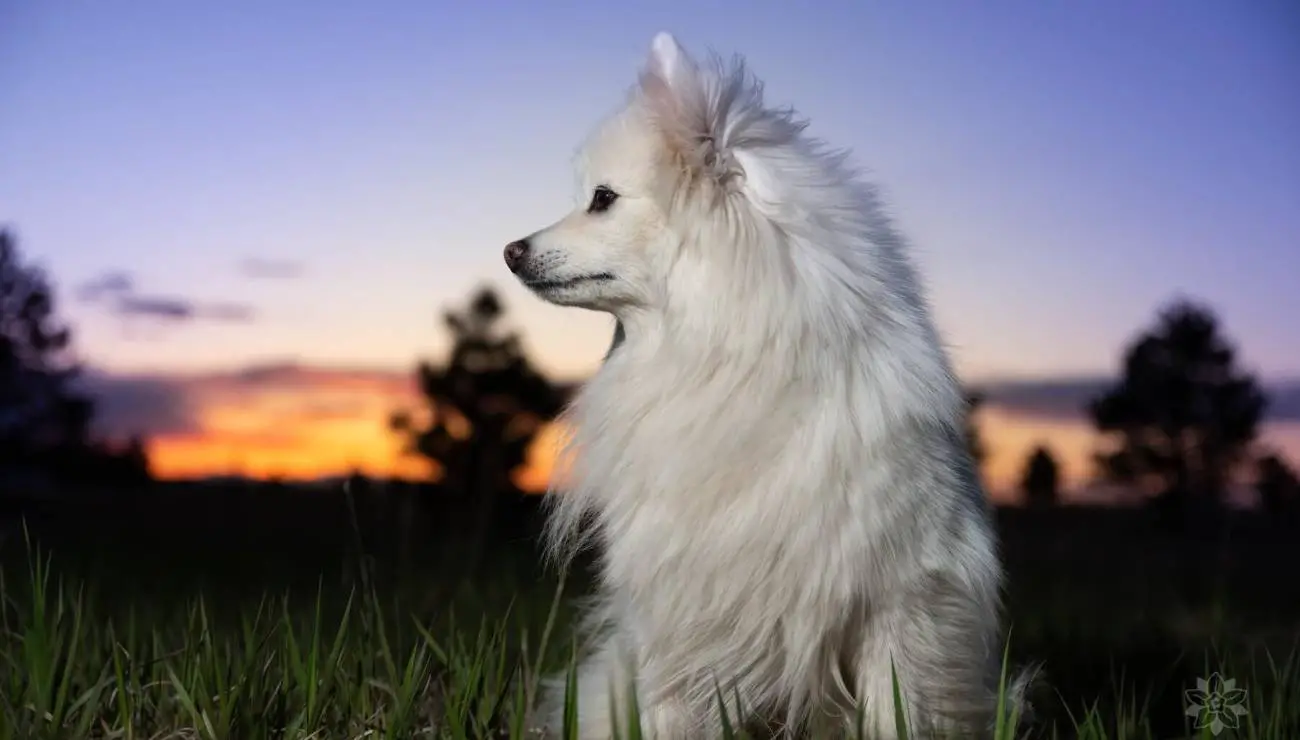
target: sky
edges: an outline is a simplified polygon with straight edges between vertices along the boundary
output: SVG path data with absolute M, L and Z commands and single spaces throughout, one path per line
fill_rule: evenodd
M 484 281 L 498 287 L 537 364 L 559 377 L 580 378 L 594 370 L 608 343 L 611 321 L 603 315 L 546 305 L 517 286 L 501 261 L 501 246 L 556 219 L 573 204 L 571 157 L 583 137 L 633 83 L 655 31 L 669 30 L 694 52 L 743 53 L 774 103 L 793 105 L 820 138 L 850 150 L 881 187 L 926 279 L 936 318 L 961 375 L 970 381 L 1070 381 L 1114 375 L 1123 346 L 1174 296 L 1192 296 L 1213 306 L 1247 365 L 1272 384 L 1300 378 L 1300 101 L 1300 9 L 1288 1 L 827 3 L 794 12 L 789 2 L 656 3 L 389 2 L 5 0 L 0 6 L 0 221 L 13 227 L 25 253 L 52 274 L 82 355 L 115 418 L 152 434 L 156 461 L 169 470 L 312 471 L 359 461 L 376 469 L 400 466 L 381 426 L 387 408 L 411 402 L 409 372 L 418 356 L 436 357 L 447 347 L 437 314 Z M 1044 437 L 1069 448 L 1082 466 L 1088 442 L 1075 409 L 1056 414 L 1048 431 L 1007 392 L 989 422 L 1012 451 L 1001 464 L 1009 477 L 1024 446 Z M 1277 445 L 1300 452 L 1300 431 L 1279 411 L 1269 432 Z

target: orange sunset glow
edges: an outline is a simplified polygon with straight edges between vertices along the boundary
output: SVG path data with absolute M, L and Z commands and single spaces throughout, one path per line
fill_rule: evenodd
M 174 380 L 192 407 L 193 430 L 156 435 L 148 442 L 155 473 L 164 479 L 236 474 L 262 478 L 306 479 L 342 475 L 357 470 L 373 476 L 423 478 L 432 475 L 430 462 L 404 453 L 401 440 L 386 427 L 391 413 L 400 409 L 420 408 L 411 374 L 388 370 L 311 368 L 288 365 L 238 373 L 183 376 Z M 1061 464 L 1064 487 L 1077 489 L 1091 480 L 1091 457 L 1099 438 L 1083 418 L 1055 418 L 1022 413 L 989 402 L 977 412 L 977 422 L 988 452 L 983 471 L 995 499 L 1013 500 L 1027 454 L 1038 444 L 1047 444 Z M 560 433 L 553 425 L 540 434 L 523 469 L 516 472 L 515 480 L 525 491 L 542 492 L 552 474 Z M 1294 459 L 1300 456 L 1300 425 L 1293 423 L 1265 423 L 1261 441 Z
M 342 474 L 357 470 L 373 475 L 428 476 L 428 462 L 402 454 L 400 440 L 386 428 L 392 412 L 413 406 L 417 400 L 411 377 L 386 371 L 305 369 L 289 366 L 251 377 L 218 374 L 181 377 L 176 382 L 193 405 L 194 431 L 155 435 L 149 442 L 151 462 L 157 475 L 166 478 L 186 478 L 229 474 L 300 479 Z
M 430 461 L 405 453 L 401 439 L 387 428 L 388 420 L 394 411 L 420 408 L 411 374 L 381 370 L 322 369 L 286 366 L 235 374 L 215 374 L 180 377 L 174 381 L 193 405 L 195 430 L 154 435 L 148 443 L 154 473 L 163 478 L 190 478 L 233 474 L 259 478 L 310 479 L 359 471 L 373 476 L 423 478 L 435 474 Z M 558 435 L 550 428 L 541 433 L 530 454 L 530 463 L 516 474 L 516 482 L 528 491 L 543 491 L 550 477 Z

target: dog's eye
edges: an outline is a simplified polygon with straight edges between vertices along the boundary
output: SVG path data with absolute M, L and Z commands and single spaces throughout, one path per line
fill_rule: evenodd
M 619 195 L 607 186 L 601 185 L 594 189 L 590 203 L 587 210 L 588 213 L 602 213 L 608 210 L 614 203 L 618 199 Z

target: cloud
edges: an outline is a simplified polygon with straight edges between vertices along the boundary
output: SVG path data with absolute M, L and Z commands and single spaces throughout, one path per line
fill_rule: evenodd
M 198 405 L 183 380 L 163 375 L 148 374 L 136 375 L 118 375 L 88 367 L 77 379 L 77 388 L 95 399 L 95 426 L 98 433 L 118 438 L 134 435 L 146 436 L 198 434 L 202 429 Z
M 289 361 L 281 361 L 249 365 L 221 376 L 221 381 L 245 390 L 294 390 L 305 388 L 329 389 L 342 392 L 374 390 L 390 394 L 414 392 L 414 373 L 409 370 L 393 370 L 386 368 L 374 368 L 312 365 Z
M 998 381 L 980 385 L 980 389 L 985 393 L 988 404 L 1019 415 L 1058 420 L 1075 420 L 1084 418 L 1088 403 L 1101 394 L 1114 383 L 1111 378 L 1099 377 L 1066 378 L 1025 381 Z M 1300 421 L 1300 380 L 1281 380 L 1262 384 L 1269 401 L 1265 417 L 1267 421 L 1286 422 Z
M 1108 378 L 1096 377 L 1031 380 L 997 381 L 979 385 L 979 389 L 983 392 L 987 403 L 1018 414 L 1049 419 L 1077 419 L 1083 415 L 1090 400 L 1101 394 L 1113 382 Z
M 1266 387 L 1269 398 L 1269 405 L 1267 413 L 1270 419 L 1293 421 L 1300 421 L 1300 380 L 1294 380 L 1270 384 Z
M 123 318 L 147 318 L 176 324 L 201 320 L 238 323 L 251 321 L 256 316 L 253 308 L 245 304 L 222 302 L 204 303 L 181 297 L 144 294 L 137 291 L 134 279 L 128 272 L 110 271 L 83 284 L 77 290 L 77 296 L 82 302 L 104 306 L 113 314 Z
M 128 295 L 120 297 L 111 308 L 117 315 L 125 317 L 149 317 L 167 321 L 180 322 L 202 319 L 230 322 L 244 322 L 252 320 L 254 313 L 251 307 L 241 304 L 225 304 L 221 303 L 199 304 L 180 298 L 153 296 Z
M 130 294 L 134 289 L 134 284 L 130 275 L 124 272 L 108 272 L 79 286 L 76 293 L 80 301 L 90 303 L 96 302 L 107 296 Z
M 245 276 L 256 279 L 294 279 L 302 276 L 304 269 L 302 263 L 290 260 L 277 260 L 253 257 L 244 259 L 239 265 L 239 272 Z

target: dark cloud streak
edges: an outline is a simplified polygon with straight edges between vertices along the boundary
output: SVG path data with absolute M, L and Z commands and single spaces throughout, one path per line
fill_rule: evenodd
M 79 286 L 75 292 L 80 302 L 93 303 L 98 301 L 107 295 L 115 295 L 130 294 L 134 289 L 134 283 L 132 278 L 127 272 L 108 272 Z
M 95 428 L 101 433 L 116 437 L 191 434 L 202 432 L 195 402 L 183 380 L 162 375 L 119 375 L 88 368 L 77 378 L 77 387 L 95 400 Z
M 252 307 L 244 304 L 225 302 L 203 303 L 180 297 L 144 294 L 137 291 L 131 274 L 120 271 L 111 271 L 81 285 L 77 291 L 78 298 L 84 303 L 102 305 L 113 314 L 123 318 L 141 317 L 176 323 L 206 320 L 225 322 L 247 322 L 256 318 Z
M 1088 403 L 1105 391 L 1113 382 L 1110 378 L 1093 377 L 1089 378 L 1065 378 L 1028 381 L 998 381 L 976 385 L 985 393 L 988 404 L 1014 413 L 1046 419 L 1069 420 L 1086 420 Z M 1269 401 L 1265 416 L 1266 422 L 1300 421 L 1300 379 L 1268 382 L 1262 384 Z

